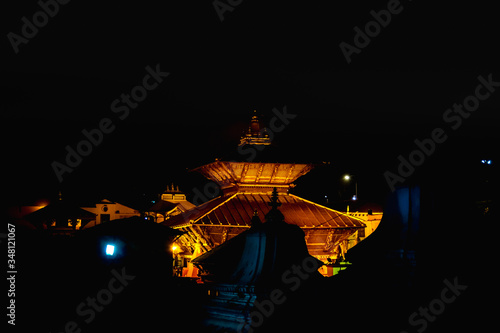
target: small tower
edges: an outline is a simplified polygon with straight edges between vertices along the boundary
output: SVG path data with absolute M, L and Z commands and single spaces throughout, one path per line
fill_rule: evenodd
M 186 199 L 186 195 L 182 192 L 180 191 L 178 186 L 174 186 L 173 182 L 170 188 L 167 184 L 167 189 L 161 194 L 160 199 L 164 201 L 174 202 L 185 201 Z

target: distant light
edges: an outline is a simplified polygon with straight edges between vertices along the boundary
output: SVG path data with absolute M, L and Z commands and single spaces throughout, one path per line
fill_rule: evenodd
M 486 164 L 491 165 L 492 164 L 492 160 L 481 160 L 481 161 L 482 164 Z
M 353 201 L 356 201 L 357 200 L 357 196 L 355 195 L 353 195 L 352 198 Z
M 327 198 L 327 195 L 325 195 L 325 198 Z
M 155 202 L 153 199 L 152 203 L 154 204 Z
M 350 175 L 345 175 L 344 178 L 344 180 L 349 181 L 347 180 L 351 180 L 349 179 L 351 178 Z
M 110 244 L 108 244 L 106 245 L 106 249 L 105 251 L 106 255 L 113 256 L 114 254 L 115 246 Z

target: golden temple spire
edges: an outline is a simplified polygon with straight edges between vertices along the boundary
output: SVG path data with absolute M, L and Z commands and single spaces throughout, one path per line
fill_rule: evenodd
M 241 136 L 239 147 L 246 144 L 253 145 L 271 145 L 271 140 L 269 136 L 265 127 L 261 128 L 259 119 L 257 115 L 257 111 L 254 109 L 249 127 L 246 133 Z

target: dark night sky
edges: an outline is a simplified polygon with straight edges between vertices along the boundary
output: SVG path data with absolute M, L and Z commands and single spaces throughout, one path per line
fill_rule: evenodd
M 375 198 L 388 190 L 382 172 L 396 167 L 398 154 L 407 154 L 414 149 L 413 139 L 428 137 L 432 129 L 443 125 L 442 116 L 445 110 L 474 92 L 478 76 L 493 73 L 493 79 L 500 81 L 498 41 L 499 23 L 493 5 L 455 3 L 439 8 L 434 3 L 424 1 L 402 2 L 403 9 L 348 65 L 339 47 L 341 41 L 353 44 L 354 26 L 362 27 L 371 20 L 370 11 L 385 9 L 388 1 L 363 3 L 348 2 L 332 5 L 322 1 L 270 4 L 266 2 L 244 1 L 220 21 L 210 1 L 200 2 L 120 2 L 109 4 L 73 1 L 60 7 L 59 11 L 16 55 L 6 36 L 9 32 L 20 33 L 23 16 L 30 17 L 41 8 L 33 1 L 23 1 L 2 12 L 1 123 L 6 190 L 11 202 L 28 204 L 41 197 L 55 197 L 59 188 L 77 200 L 92 200 L 104 197 L 127 200 L 141 193 L 156 193 L 173 181 L 188 193 L 203 180 L 185 170 L 211 161 L 234 150 L 241 131 L 245 129 L 253 109 L 257 109 L 266 122 L 273 116 L 271 109 L 284 107 L 297 116 L 283 132 L 277 134 L 274 143 L 285 150 L 289 160 L 317 162 L 331 160 L 332 166 L 304 178 L 301 194 L 310 198 L 335 191 L 339 174 L 346 172 L 357 173 L 361 185 Z M 492 94 L 425 166 L 431 173 L 434 163 L 449 156 L 467 161 L 485 155 L 498 156 L 496 149 L 499 136 L 500 94 Z M 95 128 L 102 118 L 111 118 L 116 127 L 60 185 L 51 167 L 52 160 L 64 160 L 66 145 L 75 146 L 82 138 L 81 130 Z M 142 82 L 146 67 L 157 65 L 170 75 L 122 122 L 110 109 L 111 102 Z

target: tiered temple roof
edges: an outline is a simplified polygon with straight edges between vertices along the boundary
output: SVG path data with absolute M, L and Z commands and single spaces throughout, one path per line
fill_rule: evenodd
M 347 238 L 361 228 L 365 227 L 364 223 L 359 219 L 299 197 L 290 193 L 290 189 L 294 187 L 294 181 L 308 172 L 313 168 L 313 164 L 217 161 L 193 169 L 219 185 L 223 192 L 223 195 L 169 219 L 163 223 L 168 226 L 185 231 L 184 236 L 180 237 L 178 242 L 185 253 L 193 253 L 196 244 L 201 244 L 202 250 L 207 251 L 250 228 L 255 210 L 261 216 L 265 216 L 270 210 L 269 203 L 275 187 L 281 204 L 280 209 L 287 223 L 298 226 L 304 231 L 309 253 L 321 260 L 328 258 L 335 257 L 346 250 Z M 253 115 L 251 129 L 253 134 L 258 128 L 260 133 L 264 131 L 254 124 L 258 119 Z M 249 145 L 264 145 L 264 143 L 253 142 Z M 338 246 L 343 245 L 343 249 Z

